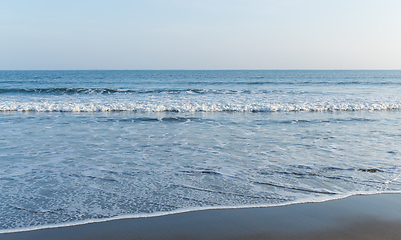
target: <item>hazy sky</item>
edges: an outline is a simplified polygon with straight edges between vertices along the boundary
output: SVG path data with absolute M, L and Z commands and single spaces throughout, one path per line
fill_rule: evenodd
M 19 69 L 273 69 L 401 69 L 401 0 L 274 0 L 142 0 L 132 1 L 124 0 L 102 1 L 71 0 L 67 1 L 45 0 L 0 0 L 0 69 L 6 70 Z

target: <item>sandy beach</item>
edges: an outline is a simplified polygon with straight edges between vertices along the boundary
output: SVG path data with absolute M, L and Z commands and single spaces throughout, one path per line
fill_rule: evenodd
M 258 240 L 401 240 L 401 1 L 267 1 L 263 0 L 245 1 L 233 0 L 205 1 L 2 1 L 0 5 L 0 212 L 0 240 Z
M 158 217 L 118 220 L 74 226 L 5 234 L 0 234 L 0 239 L 4 240 L 19 239 L 117 239 L 401 239 L 401 194 L 379 194 L 381 195 L 354 196 L 343 199 L 324 202 L 299 204 L 277 207 L 215 210 L 209 210 L 177 214 Z

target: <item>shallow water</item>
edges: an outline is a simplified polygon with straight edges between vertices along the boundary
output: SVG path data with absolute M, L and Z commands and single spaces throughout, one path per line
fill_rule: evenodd
M 287 203 L 333 199 L 354 194 L 367 194 L 387 192 L 400 192 L 401 107 L 401 71 L 0 71 L 0 229 L 5 231 L 14 229 L 117 217 L 180 211 L 205 208 L 278 205 Z

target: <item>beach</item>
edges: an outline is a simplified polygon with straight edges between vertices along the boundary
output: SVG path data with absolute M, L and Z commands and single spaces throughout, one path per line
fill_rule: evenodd
M 268 239 L 340 237 L 397 235 L 398 218 L 388 218 L 398 214 L 398 195 L 385 195 L 400 193 L 401 179 L 401 97 L 401 71 L 180 71 L 4 71 L 0 73 L 0 239 L 151 239 L 208 239 L 257 238 Z
M 401 50 L 400 17 L 401 1 L 338 1 L 123 1 L 7 1 L 1 4 L 0 73 L 0 240 L 104 240 L 247 239 L 290 240 L 401 239 Z
M 380 194 L 376 195 L 363 195 L 353 196 L 342 199 L 316 203 L 308 203 L 274 207 L 212 210 L 197 211 L 156 217 L 116 220 L 73 226 L 12 233 L 0 235 L 0 239 L 4 240 L 25 239 L 37 240 L 42 239 L 184 239 L 314 239 L 399 239 L 401 235 L 401 194 Z

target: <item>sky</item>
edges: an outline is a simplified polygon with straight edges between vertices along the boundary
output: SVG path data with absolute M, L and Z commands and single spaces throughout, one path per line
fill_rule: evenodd
M 95 0 L 71 0 L 67 1 L 49 0 L 0 0 L 0 70 L 70 70 L 103 69 L 285 69 L 401 69 L 401 1 L 397 0 L 219 0 L 115 0 L 111 1 Z

